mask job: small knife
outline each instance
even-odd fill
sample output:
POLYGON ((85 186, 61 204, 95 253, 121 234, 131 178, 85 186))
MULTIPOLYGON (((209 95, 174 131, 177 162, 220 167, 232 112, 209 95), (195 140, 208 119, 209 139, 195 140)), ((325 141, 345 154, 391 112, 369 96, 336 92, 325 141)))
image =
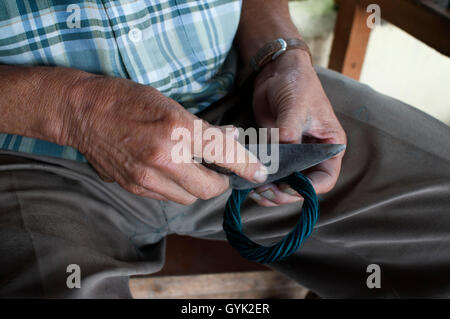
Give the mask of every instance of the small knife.
MULTIPOLYGON (((267 179, 264 183, 256 184, 249 181, 239 176, 224 168, 211 163, 201 162, 204 166, 215 171, 229 176, 230 182, 230 186, 234 189, 241 190, 255 188, 273 182, 289 175, 295 172, 299 172, 316 165, 333 157, 345 150, 346 144, 278 144, 279 156, 274 156, 275 163, 268 165, 262 161, 264 165, 279 168, 274 172, 269 174, 267 179)), ((261 160, 260 151, 260 145, 245 145, 246 148, 261 160)), ((268 155, 263 157, 271 158, 273 144, 264 144, 263 146, 268 148, 263 152, 268 155)))

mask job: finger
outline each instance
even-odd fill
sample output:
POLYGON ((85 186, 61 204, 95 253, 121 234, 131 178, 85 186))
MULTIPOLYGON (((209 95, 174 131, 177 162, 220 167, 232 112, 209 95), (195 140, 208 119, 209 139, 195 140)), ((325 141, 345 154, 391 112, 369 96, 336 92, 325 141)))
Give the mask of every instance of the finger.
POLYGON ((295 105, 295 99, 291 98, 289 101, 285 102, 286 104, 279 107, 278 115, 276 121, 276 125, 279 129, 279 139, 281 143, 300 143, 301 141, 303 130, 303 118, 302 109, 295 105))
POLYGON ((323 194, 329 192, 335 185, 337 181, 341 167, 342 160, 342 156, 336 156, 307 170, 304 172, 305 176, 309 178, 317 194, 323 194))
POLYGON ((239 136, 239 132, 238 128, 233 125, 222 125, 224 126, 220 126, 216 127, 219 128, 222 132, 224 134, 227 136, 231 137, 236 140, 238 140, 239 136))
POLYGON ((250 192, 248 196, 260 206, 267 207, 275 207, 279 206, 275 203, 258 194, 258 193, 253 190, 253 191, 250 192))
POLYGON ((151 191, 143 187, 138 185, 133 181, 129 179, 124 177, 124 175, 120 174, 117 177, 117 183, 123 188, 129 192, 138 196, 140 196, 157 200, 161 200, 166 201, 169 200, 164 196, 156 192, 151 191))
POLYGON ((168 199, 164 196, 160 194, 150 191, 144 188, 137 185, 135 185, 133 186, 135 187, 131 186, 124 187, 126 190, 136 195, 140 196, 157 200, 168 201, 168 199))
POLYGON ((284 183, 279 183, 281 184, 276 184, 276 185, 280 191, 285 193, 288 195, 295 197, 302 198, 302 196, 297 192, 289 185, 284 183))
POLYGON ((95 166, 91 164, 94 170, 100 178, 101 179, 106 183, 113 183, 115 182, 114 178, 110 177, 101 167, 102 166, 95 166))
POLYGON ((229 179, 227 175, 220 174, 197 163, 191 162, 193 163, 187 163, 170 165, 165 172, 166 176, 171 179, 195 197, 205 200, 218 196, 224 192, 229 188, 229 179))
POLYGON ((294 196, 280 190, 278 186, 274 184, 269 184, 262 186, 255 189, 255 192, 266 199, 278 205, 290 204, 291 203, 297 202, 302 200, 303 199, 299 196, 294 196))
POLYGON ((129 186, 133 193, 139 192, 140 188, 144 188, 150 191, 159 194, 163 196, 168 200, 184 205, 191 205, 198 199, 191 194, 182 187, 172 180, 159 172, 148 168, 144 168, 139 170, 139 172, 135 174, 130 182, 131 186, 129 186))
POLYGON ((267 178, 268 171, 264 165, 260 163, 256 156, 250 153, 246 148, 233 138, 222 133, 221 130, 210 126, 205 132, 206 140, 201 144, 203 145, 201 157, 208 162, 213 163, 218 166, 225 168, 246 179, 255 183, 263 183, 267 178))

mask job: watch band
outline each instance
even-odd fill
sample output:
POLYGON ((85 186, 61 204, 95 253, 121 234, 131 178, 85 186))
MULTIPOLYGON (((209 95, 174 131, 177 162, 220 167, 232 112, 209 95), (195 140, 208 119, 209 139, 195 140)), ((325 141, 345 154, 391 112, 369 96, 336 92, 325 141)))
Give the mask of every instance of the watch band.
POLYGON ((288 50, 294 49, 298 49, 306 51, 309 55, 312 63, 312 57, 309 48, 306 43, 302 40, 296 38, 286 39, 280 38, 267 44, 262 47, 251 60, 250 67, 253 71, 258 72, 263 66, 279 57, 283 53, 288 50))

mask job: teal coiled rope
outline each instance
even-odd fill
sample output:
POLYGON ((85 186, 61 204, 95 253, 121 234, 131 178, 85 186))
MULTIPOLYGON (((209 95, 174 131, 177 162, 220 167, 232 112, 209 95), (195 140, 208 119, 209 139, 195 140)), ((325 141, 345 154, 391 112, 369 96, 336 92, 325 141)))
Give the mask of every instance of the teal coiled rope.
POLYGON ((279 242, 269 247, 260 245, 254 242, 243 233, 240 209, 242 203, 251 190, 233 190, 231 195, 226 205, 223 223, 223 227, 230 245, 235 248, 239 252, 241 256, 249 260, 265 264, 279 261, 291 255, 299 248, 302 243, 312 232, 313 228, 317 221, 319 214, 319 208, 318 199, 314 189, 309 180, 303 174, 296 172, 291 175, 281 179, 276 182, 283 183, 287 183, 305 199, 302 208, 300 217, 296 227, 279 242))

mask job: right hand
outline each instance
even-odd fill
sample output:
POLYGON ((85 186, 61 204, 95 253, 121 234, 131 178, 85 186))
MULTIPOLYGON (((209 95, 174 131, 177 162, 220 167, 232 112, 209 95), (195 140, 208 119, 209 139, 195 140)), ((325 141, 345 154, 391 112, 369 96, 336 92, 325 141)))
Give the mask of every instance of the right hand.
MULTIPOLYGON (((215 197, 226 191, 229 186, 228 177, 211 170, 198 163, 173 163, 171 155, 172 147, 179 142, 170 140, 174 128, 187 128, 191 133, 191 149, 193 150, 194 136, 193 132, 194 120, 200 120, 173 100, 165 96, 152 87, 141 85, 125 79, 94 76, 80 81, 75 87, 72 96, 77 106, 74 112, 68 112, 65 128, 62 133, 61 139, 82 152, 99 174, 111 178, 131 193, 159 200, 169 200, 188 206, 199 198, 205 200, 215 197)), ((228 161, 219 164, 212 159, 203 157, 219 166, 226 168, 246 179, 255 182, 263 182, 266 178, 265 169, 259 161, 249 161, 249 153, 231 136, 217 128, 220 137, 211 141, 203 141, 203 150, 207 147, 212 147, 214 143, 227 143, 245 152, 246 156, 245 164, 228 161)), ((214 127, 203 122, 203 130, 214 127)), ((202 157, 194 151, 193 156, 202 157)))

